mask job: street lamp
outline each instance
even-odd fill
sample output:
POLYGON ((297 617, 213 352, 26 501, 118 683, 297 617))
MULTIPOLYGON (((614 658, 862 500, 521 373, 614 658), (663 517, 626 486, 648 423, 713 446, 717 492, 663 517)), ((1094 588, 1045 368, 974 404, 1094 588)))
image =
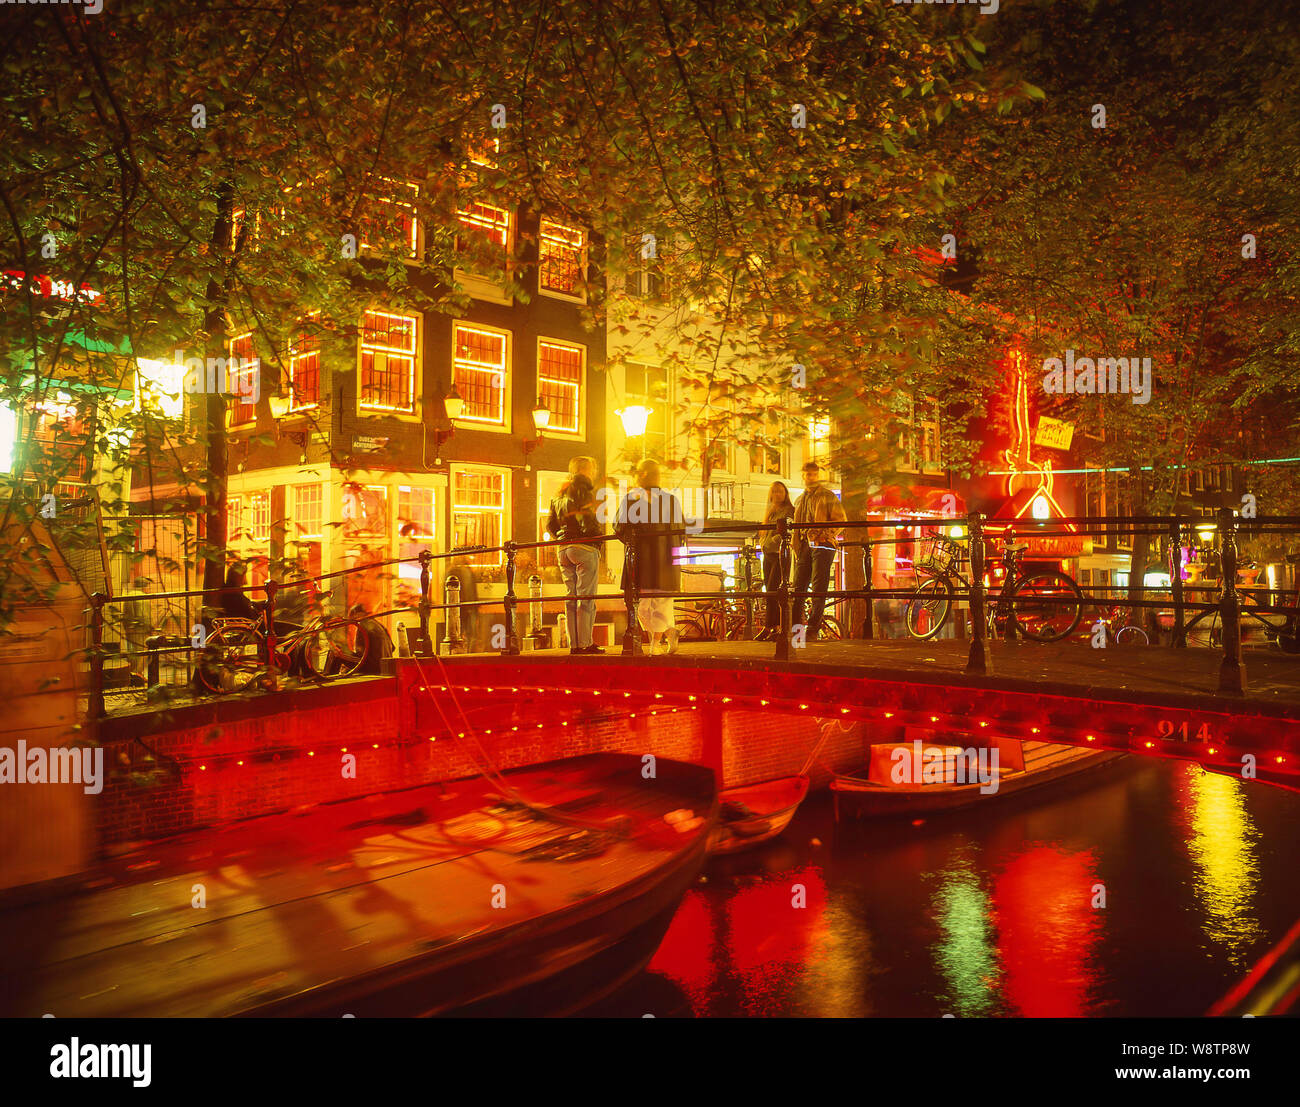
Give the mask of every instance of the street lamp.
POLYGON ((539 446, 542 440, 544 430, 548 427, 551 413, 544 400, 539 396, 531 412, 532 421, 536 432, 536 437, 531 440, 524 440, 523 445, 523 453, 526 460, 530 453, 539 446))
MULTIPOLYGON (((620 417, 626 437, 630 440, 643 439, 647 428, 649 418, 652 413, 652 408, 638 404, 615 410, 616 414, 620 417)), ((642 441, 640 453, 644 451, 644 441, 642 441)))
POLYGON ((441 464, 441 451, 444 444, 455 432, 455 421, 461 414, 465 402, 458 392, 453 381, 450 389, 444 394, 443 405, 447 423, 446 427, 436 426, 434 430, 437 456, 434 464, 441 464))
POLYGON ((276 394, 269 397, 269 406, 271 414, 275 422, 275 436, 277 441, 285 437, 296 442, 305 452, 307 440, 307 430, 281 431, 281 423, 290 412, 291 404, 291 397, 285 394, 276 394))

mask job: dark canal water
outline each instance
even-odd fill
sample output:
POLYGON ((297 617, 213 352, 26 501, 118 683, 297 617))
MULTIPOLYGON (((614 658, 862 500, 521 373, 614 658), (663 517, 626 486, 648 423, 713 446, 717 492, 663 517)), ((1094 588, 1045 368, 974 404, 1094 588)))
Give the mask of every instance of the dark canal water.
POLYGON ((1300 796, 1174 764, 1133 760, 1116 763, 1075 781, 913 825, 906 819, 842 824, 837 835, 827 794, 812 797, 782 838, 747 855, 715 860, 684 901, 650 969, 589 1013, 606 1016, 706 1017, 823 1016, 959 1017, 1200 1016, 1300 917, 1300 796), (1098 883, 1105 888, 1105 908, 1092 907, 1098 883), (807 906, 794 906, 801 884, 807 906))

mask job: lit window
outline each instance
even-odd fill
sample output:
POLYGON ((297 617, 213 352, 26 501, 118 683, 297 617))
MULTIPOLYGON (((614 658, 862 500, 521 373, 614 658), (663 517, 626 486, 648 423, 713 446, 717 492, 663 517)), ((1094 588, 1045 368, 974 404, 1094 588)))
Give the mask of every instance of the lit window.
POLYGON ((670 460, 670 412, 669 379, 665 368, 637 363, 627 363, 625 372, 626 404, 646 406, 650 409, 644 436, 635 443, 643 456, 665 461, 670 460))
POLYGON ((454 381, 456 389, 465 402, 459 419, 506 426, 505 392, 508 353, 506 335, 458 323, 454 328, 454 381))
POLYGON ((406 537, 430 539, 434 538, 434 493, 432 489, 403 486, 399 488, 398 508, 399 526, 403 531, 410 530, 406 537))
POLYGON ((398 581, 396 603, 400 606, 414 606, 419 602, 422 565, 417 559, 425 549, 432 552, 435 535, 435 497, 433 489, 407 486, 400 486, 398 490, 398 531, 399 537, 397 575, 398 581))
POLYGON ((270 498, 268 494, 262 493, 254 493, 249 498, 248 538, 254 543, 263 543, 269 541, 270 535, 270 498))
POLYGON ((580 428, 580 407, 584 353, 583 348, 544 340, 539 343, 538 387, 539 395, 551 413, 547 430, 577 434, 580 428))
POLYGON ((225 387, 233 394, 234 400, 230 418, 232 425, 256 421, 256 403, 260 390, 260 359, 257 354, 252 333, 248 332, 233 339, 229 345, 229 359, 226 371, 226 379, 217 381, 218 388, 225 387))
POLYGON ((463 267, 469 272, 496 280, 503 279, 505 272, 510 230, 510 214, 507 210, 479 202, 471 202, 457 213, 458 224, 455 249, 462 260, 463 267))
POLYGON ((322 498, 322 486, 319 482, 293 486, 293 537, 297 540, 321 539, 323 535, 322 498))
POLYGON ((361 342, 361 370, 360 407, 377 410, 408 412, 413 411, 415 390, 417 317, 370 311, 363 316, 361 342))
POLYGON ((361 246, 376 253, 409 259, 417 258, 419 242, 419 221, 415 212, 415 203, 418 199, 419 191, 417 185, 386 181, 393 194, 371 198, 359 226, 361 246))
MULTIPOLYGON (((504 540, 507 491, 506 475, 498 471, 466 467, 454 469, 452 485, 452 542, 454 547, 485 546, 500 546, 504 540)), ((497 566, 502 561, 500 552, 471 555, 468 559, 472 565, 497 566)))
POLYGON ((582 296, 584 292, 585 235, 584 230, 542 218, 539 233, 539 286, 541 290, 569 296, 582 296))
POLYGON ((311 323, 306 322, 295 336, 289 350, 288 366, 290 398, 290 410, 302 410, 316 406, 320 399, 320 334, 311 323))
POLYGON ((172 418, 179 418, 184 414, 185 366, 147 359, 136 359, 135 410, 144 410, 172 418))
POLYGON ((243 499, 239 496, 229 496, 227 502, 226 519, 228 544, 242 543, 245 538, 243 519, 243 499))
POLYGON ((814 460, 825 466, 829 463, 830 441, 830 421, 828 417, 818 417, 809 418, 808 427, 808 455, 807 460, 814 460))
POLYGON ((764 429, 756 441, 752 442, 749 447, 750 472, 754 474, 763 475, 775 475, 783 472, 783 449, 781 444, 782 418, 769 412, 765 420, 764 429))

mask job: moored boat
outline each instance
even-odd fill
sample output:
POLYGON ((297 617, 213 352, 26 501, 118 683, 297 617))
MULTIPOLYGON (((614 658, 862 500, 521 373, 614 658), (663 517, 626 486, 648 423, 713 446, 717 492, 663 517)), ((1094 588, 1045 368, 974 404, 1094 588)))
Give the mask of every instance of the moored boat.
POLYGON ((300 816, 275 816, 213 834, 146 846, 148 860, 127 857, 88 875, 83 889, 51 908, 40 902, 6 912, 0 931, 29 954, 0 970, 0 1015, 36 1016, 52 1010, 64 1017, 551 1015, 578 1011, 616 988, 648 964, 701 865, 717 818, 717 791, 712 769, 660 759, 648 781, 639 755, 598 754, 335 805, 300 816), (198 883, 208 887, 205 910, 194 911, 190 889, 198 883))
POLYGON ((1021 793, 1038 786, 1096 769, 1125 755, 1118 753, 1044 742, 994 738, 983 749, 990 754, 996 749, 996 759, 988 755, 981 766, 977 757, 973 772, 963 772, 963 756, 970 748, 918 739, 910 743, 878 743, 869 747, 867 774, 838 774, 831 780, 835 820, 844 816, 865 817, 932 814, 1021 793))
POLYGON ((809 777, 806 773, 724 790, 720 793, 719 821, 711 836, 708 849, 710 854, 729 854, 750 848, 776 837, 786 829, 809 791, 809 777))

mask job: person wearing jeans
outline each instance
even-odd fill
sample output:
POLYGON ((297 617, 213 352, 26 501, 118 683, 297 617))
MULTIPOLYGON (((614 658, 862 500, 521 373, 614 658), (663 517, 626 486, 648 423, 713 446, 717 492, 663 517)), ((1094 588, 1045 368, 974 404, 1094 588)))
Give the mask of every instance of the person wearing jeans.
MULTIPOLYGON (((766 594, 764 627, 756 636, 757 641, 770 641, 780 633, 780 615, 779 592, 781 584, 780 545, 779 533, 775 528, 762 532, 761 546, 764 587, 766 594)), ((763 522, 774 527, 782 518, 793 519, 794 511, 787 486, 782 481, 776 481, 770 486, 767 506, 763 522)))
POLYGON ((832 525, 846 520, 846 515, 838 498, 830 488, 821 482, 820 467, 814 460, 803 465, 805 489, 795 507, 794 523, 829 524, 796 529, 793 536, 795 557, 792 589, 795 595, 792 626, 806 625, 805 642, 815 640, 821 628, 831 572, 836 555, 835 543, 843 528, 832 525), (805 607, 811 598, 805 625, 804 621, 805 607))
POLYGON ((574 457, 569 464, 570 477, 552 501, 546 530, 549 536, 567 543, 558 548, 557 559, 568 593, 567 611, 572 655, 603 654, 604 650, 593 643, 593 632, 596 606, 595 595, 600 554, 599 545, 581 540, 598 537, 603 532, 597 518, 594 488, 595 460, 589 457, 574 457))

